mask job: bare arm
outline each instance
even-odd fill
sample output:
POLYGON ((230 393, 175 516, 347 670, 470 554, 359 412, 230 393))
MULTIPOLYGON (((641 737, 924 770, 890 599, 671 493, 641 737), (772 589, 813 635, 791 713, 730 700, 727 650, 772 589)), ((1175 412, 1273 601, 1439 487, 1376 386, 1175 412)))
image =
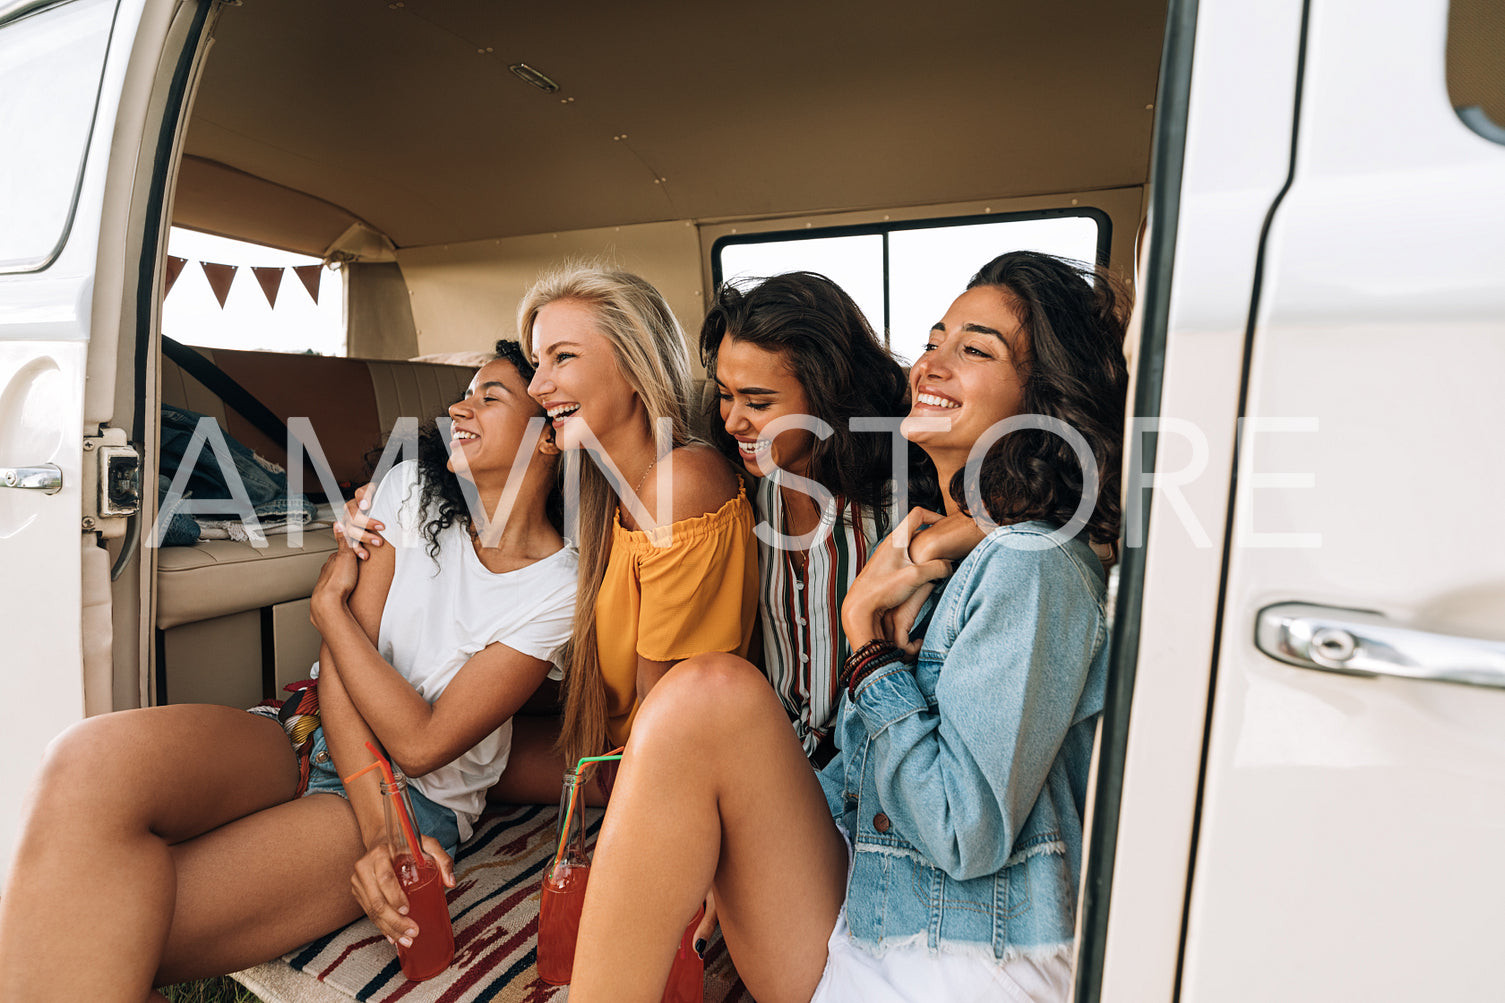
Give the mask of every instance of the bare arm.
MULTIPOLYGON (((319 696, 321 722, 338 771, 348 777, 371 760, 363 744, 376 738, 348 697, 339 670, 339 645, 330 643, 333 632, 329 629, 338 619, 349 618, 356 631, 365 629, 351 617, 349 606, 379 591, 383 599, 390 582, 390 567, 385 577, 379 573, 362 574, 352 550, 342 546, 325 562, 311 600, 311 618, 321 632, 319 696)), ((384 828, 377 777, 370 773, 345 785, 366 845, 381 840, 384 828)), ((373 633, 379 624, 379 618, 369 626, 373 633)))
POLYGON ((409 776, 420 776, 454 760, 510 718, 537 688, 548 672, 548 663, 495 642, 471 657, 431 706, 398 671, 381 657, 374 644, 395 565, 395 554, 391 546, 373 550, 361 568, 361 581, 346 607, 325 609, 320 627, 339 667, 340 683, 361 718, 370 726, 394 762, 409 776))

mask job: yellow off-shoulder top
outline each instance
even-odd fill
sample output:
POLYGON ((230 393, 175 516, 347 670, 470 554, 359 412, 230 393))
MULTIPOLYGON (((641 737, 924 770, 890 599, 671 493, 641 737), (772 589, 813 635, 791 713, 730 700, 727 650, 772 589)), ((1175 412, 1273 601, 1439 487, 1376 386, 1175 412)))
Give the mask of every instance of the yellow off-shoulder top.
POLYGON ((714 512, 648 530, 625 530, 618 515, 613 527, 612 548, 595 607, 598 656, 607 695, 607 737, 612 748, 626 742, 640 699, 636 688, 638 656, 655 661, 674 661, 709 652, 747 653, 758 603, 758 573, 753 511, 743 488, 714 512))

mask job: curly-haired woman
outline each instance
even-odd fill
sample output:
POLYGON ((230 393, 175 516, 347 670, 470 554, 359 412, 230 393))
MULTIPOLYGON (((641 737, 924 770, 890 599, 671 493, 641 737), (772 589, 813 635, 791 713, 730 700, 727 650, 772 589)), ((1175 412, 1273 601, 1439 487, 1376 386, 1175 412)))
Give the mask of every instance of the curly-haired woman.
POLYGON ((397 545, 379 548, 363 564, 344 546, 326 562, 312 597, 312 616, 322 635, 318 683, 321 720, 304 784, 287 735, 277 721, 221 706, 173 705, 107 714, 76 724, 52 743, 29 801, 22 836, 0 906, 0 999, 160 1000, 151 987, 235 970, 272 958, 367 913, 395 943, 416 934, 388 852, 376 774, 340 782, 371 759, 363 743, 374 739, 407 775, 427 850, 451 884, 449 855, 483 809, 484 794, 508 762, 511 716, 543 680, 555 651, 568 637, 576 587, 576 558, 546 514, 557 462, 536 453, 543 413, 527 391, 532 371, 513 344, 504 343, 449 412, 453 427, 446 442, 433 427, 420 438, 420 460, 398 464, 376 489, 373 505, 397 545), (275 879, 293 861, 299 866, 296 887, 275 879))

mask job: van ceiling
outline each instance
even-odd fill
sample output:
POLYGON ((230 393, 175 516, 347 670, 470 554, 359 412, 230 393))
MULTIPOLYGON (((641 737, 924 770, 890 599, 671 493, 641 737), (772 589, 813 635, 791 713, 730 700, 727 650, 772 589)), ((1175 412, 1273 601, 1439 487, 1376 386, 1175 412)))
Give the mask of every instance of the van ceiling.
POLYGON ((356 218, 402 247, 662 220, 706 220, 936 203, 1144 184, 1147 175, 1152 112, 1165 10, 1164 0, 957 3, 873 0, 859 4, 779 0, 751 5, 698 2, 518 4, 468 0, 249 0, 223 8, 190 121, 176 222, 319 254, 356 218), (545 93, 508 71, 523 61, 559 83, 558 93, 545 93))

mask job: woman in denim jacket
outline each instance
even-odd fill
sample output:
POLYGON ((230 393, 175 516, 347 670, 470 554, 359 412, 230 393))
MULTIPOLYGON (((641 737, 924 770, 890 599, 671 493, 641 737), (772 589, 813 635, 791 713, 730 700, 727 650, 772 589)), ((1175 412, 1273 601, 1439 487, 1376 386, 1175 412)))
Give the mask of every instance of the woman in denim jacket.
POLYGON ((773 693, 756 669, 734 656, 710 655, 683 662, 664 677, 641 709, 600 839, 584 911, 572 986, 572 1001, 659 999, 679 934, 710 891, 738 972, 761 1003, 789 1000, 1067 999, 1083 816, 1093 732, 1105 689, 1107 638, 1103 569, 1089 545, 1117 540, 1119 455, 1127 377, 1122 355, 1125 303, 1107 277, 1042 254, 1016 251, 986 264, 935 327, 910 377, 913 403, 903 431, 928 454, 947 493, 944 514, 916 509, 876 551, 847 594, 841 617, 852 651, 838 723, 839 753, 818 776, 810 770, 773 693))

